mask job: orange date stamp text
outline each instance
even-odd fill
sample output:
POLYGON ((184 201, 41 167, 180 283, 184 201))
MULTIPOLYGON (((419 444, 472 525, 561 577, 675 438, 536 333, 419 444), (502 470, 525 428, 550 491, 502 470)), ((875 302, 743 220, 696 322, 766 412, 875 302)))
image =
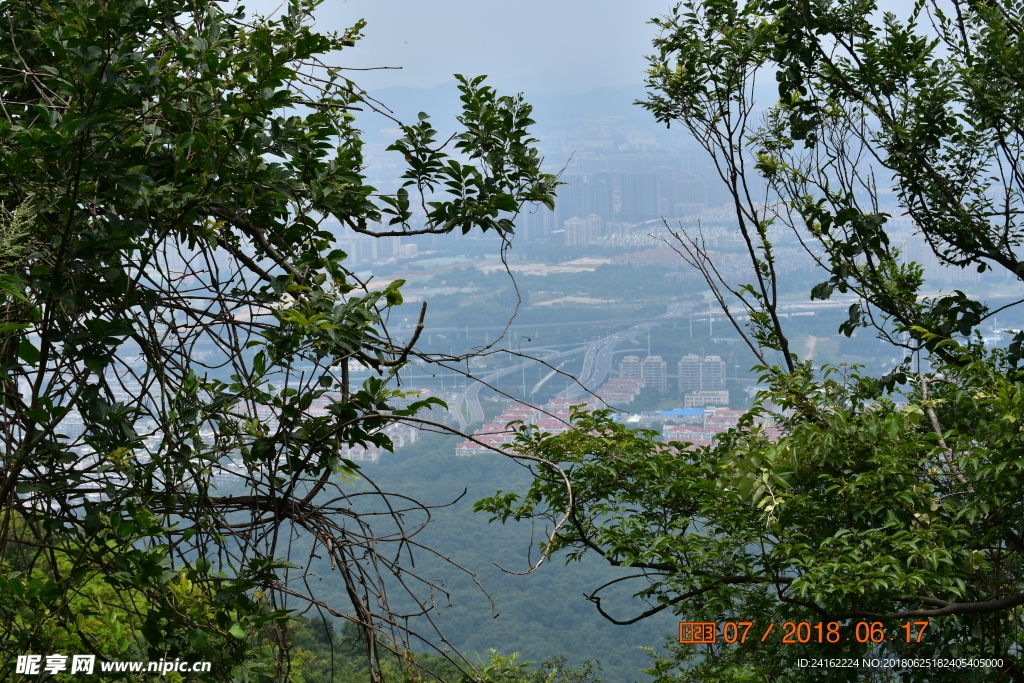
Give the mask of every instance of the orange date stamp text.
MULTIPOLYGON (((908 643, 920 643, 925 632, 929 625, 929 621, 916 621, 899 624, 895 628, 887 627, 881 622, 860 622, 845 624, 834 622, 811 623, 805 622, 787 622, 780 625, 780 630, 775 632, 779 642, 786 644, 823 643, 837 643, 848 641, 863 643, 880 643, 886 641, 902 641, 908 643)), ((723 643, 745 643, 754 622, 737 621, 722 622, 720 631, 718 622, 679 622, 679 642, 690 644, 715 644, 720 632, 723 643)), ((762 635, 758 629, 750 636, 766 643, 776 625, 768 623, 762 635)))

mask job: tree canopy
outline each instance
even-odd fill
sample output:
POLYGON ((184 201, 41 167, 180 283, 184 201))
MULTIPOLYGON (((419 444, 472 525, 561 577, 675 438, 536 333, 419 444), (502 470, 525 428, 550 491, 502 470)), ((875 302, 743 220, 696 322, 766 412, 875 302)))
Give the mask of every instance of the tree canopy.
MULTIPOLYGON (((1021 276, 1024 57, 1021 7, 1013 2, 917 2, 908 17, 898 18, 871 0, 700 0, 683 3, 653 23, 661 30, 650 63, 646 108, 661 122, 688 130, 712 157, 732 196, 752 267, 744 286, 721 279, 699 233, 675 230, 675 247, 705 278, 757 359, 763 390, 740 424, 705 447, 660 442, 652 432, 627 430, 606 412, 577 413, 574 430, 555 436, 523 430, 519 450, 564 465, 574 486, 570 499, 555 472, 541 465, 526 496, 501 493, 478 504, 496 518, 566 520, 552 543, 573 558, 594 552, 614 565, 634 567, 644 603, 633 615, 607 614, 622 623, 671 609, 685 622, 753 622, 757 636, 708 646, 684 645, 658 661, 653 673, 667 680, 681 670, 701 680, 805 680, 796 658, 866 656, 991 658, 988 669, 821 670, 828 680, 1024 680, 1020 658, 1024 533, 1021 333, 1006 350, 985 346, 978 327, 1001 310, 959 291, 933 294, 919 265, 908 260, 886 226, 895 211, 909 218, 943 264, 1003 274, 1011 285, 1021 276), (795 353, 780 311, 776 257, 768 229, 789 225, 827 275, 811 298, 852 295, 842 334, 874 332, 905 359, 879 378, 854 367, 817 367, 795 353), (794 630, 800 622, 823 625, 805 638, 794 630), (777 82, 777 95, 767 100, 760 81, 777 82), (782 429, 781 438, 769 436, 768 424, 782 429), (775 634, 760 642, 772 622, 775 634)), ((588 596, 601 610, 600 586, 588 596)))
POLYGON ((422 322, 402 340, 387 332, 386 315, 402 302, 401 281, 369 287, 351 273, 322 223, 331 217, 354 231, 379 236, 480 230, 510 236, 513 216, 528 202, 552 203, 555 178, 542 174, 529 129, 531 108, 519 97, 500 96, 479 77, 458 79, 463 107, 457 134, 445 141, 424 113, 390 147, 407 164, 400 189, 386 194, 367 184, 357 115, 389 115, 335 61, 359 39, 363 24, 329 35, 312 29, 316 0, 294 0, 274 17, 252 17, 212 0, 19 0, 4 5, 0 28, 0 465, 0 666, 12 666, 15 654, 94 654, 101 659, 204 660, 214 664, 207 680, 283 679, 288 664, 281 651, 290 614, 309 611, 349 618, 364 639, 373 680, 380 647, 401 651, 415 637, 390 607, 388 590, 410 593, 415 613, 428 611, 439 588, 401 560, 418 546, 413 536, 431 514, 425 505, 378 490, 354 495, 338 482, 358 475, 351 448, 390 445, 385 426, 414 416, 427 402, 392 411, 387 400, 399 395, 389 381, 417 351, 422 322), (297 534, 313 538, 312 553, 328 557, 347 589, 350 605, 325 605, 311 593, 306 558, 288 557, 297 534), (350 362, 378 371, 361 386, 349 386, 350 362), (374 519, 390 520, 377 534, 374 519))

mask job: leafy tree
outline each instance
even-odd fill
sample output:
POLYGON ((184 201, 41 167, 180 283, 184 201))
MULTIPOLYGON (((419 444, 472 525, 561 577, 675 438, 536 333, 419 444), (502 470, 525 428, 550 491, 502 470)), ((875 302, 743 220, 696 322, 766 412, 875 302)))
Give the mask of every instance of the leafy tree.
POLYGON ((361 475, 347 455, 353 446, 391 446, 382 429, 394 420, 412 420, 423 403, 392 412, 390 381, 416 351, 425 311, 406 341, 391 336, 384 325, 386 312, 402 303, 399 281, 374 290, 352 276, 321 223, 329 216, 366 235, 397 235, 479 230, 510 236, 513 216, 525 202, 552 203, 555 179, 539 172, 540 160, 528 134, 531 107, 518 97, 500 96, 480 78, 460 78, 462 130, 445 143, 423 113, 391 147, 407 164, 402 187, 388 195, 367 184, 356 112, 380 108, 329 61, 358 40, 363 22, 335 35, 311 29, 316 0, 293 0, 279 17, 252 17, 211 0, 17 0, 5 4, 0 27, 0 426, 4 434, 0 468, 0 667, 20 653, 90 653, 109 659, 179 659, 213 661, 208 680, 285 677, 281 632, 293 612, 311 609, 351 619, 364 639, 371 680, 379 680, 379 648, 402 650, 408 636, 389 607, 386 589, 408 590, 425 612, 437 587, 398 563, 428 512, 416 502, 378 492, 376 506, 357 503, 337 480, 361 475), (310 594, 305 557, 285 561, 291 541, 301 533, 313 538, 313 553, 328 557, 347 588, 350 605, 325 605, 310 594), (356 388, 349 384, 350 361, 374 368, 378 375, 356 388), (374 514, 390 515, 398 530, 374 534, 374 514))
MULTIPOLYGON (((522 431, 518 449, 564 465, 574 485, 571 499, 550 467, 540 466, 532 489, 523 497, 503 493, 478 504, 499 519, 538 517, 562 524, 549 550, 568 549, 570 559, 595 552, 613 565, 635 567, 645 605, 634 615, 606 615, 624 623, 672 609, 685 621, 754 622, 746 642, 682 647, 651 670, 663 680, 685 675, 702 680, 803 680, 808 673, 794 666, 796 657, 884 655, 993 658, 1000 664, 987 668, 871 672, 852 668, 818 671, 827 680, 1024 680, 1020 607, 1024 602, 1024 527, 1021 335, 1005 350, 986 348, 976 329, 999 311, 960 292, 927 296, 921 266, 906 261, 887 229, 881 196, 888 191, 946 265, 1006 274, 1012 284, 1024 271, 1018 258, 1021 239, 1024 54, 1021 7, 1012 2, 919 2, 902 22, 870 0, 701 0, 683 3, 655 23, 661 30, 651 62, 647 107, 661 123, 682 125, 711 155, 733 198, 752 267, 749 284, 737 288, 720 279, 699 235, 677 231, 678 250, 701 271, 758 360, 765 390, 739 426, 706 448, 656 443, 651 432, 626 430, 606 413, 576 414, 575 430, 555 436, 522 431), (780 312, 778 264, 768 230, 781 224, 794 230, 828 275, 811 296, 853 295, 843 334, 867 327, 906 353, 907 360, 880 378, 865 375, 858 367, 814 367, 794 354, 780 312), (823 624, 823 636, 792 633, 784 645, 785 622, 823 624), (775 105, 754 99, 757 80, 778 82, 775 105), (857 623, 881 628, 858 643, 857 623), (784 433, 776 441, 765 429, 771 421, 784 433), (838 642, 829 642, 830 623, 839 624, 838 642), (759 642, 771 622, 777 625, 771 638, 759 642)), ((600 610, 600 587, 588 596, 600 610)))

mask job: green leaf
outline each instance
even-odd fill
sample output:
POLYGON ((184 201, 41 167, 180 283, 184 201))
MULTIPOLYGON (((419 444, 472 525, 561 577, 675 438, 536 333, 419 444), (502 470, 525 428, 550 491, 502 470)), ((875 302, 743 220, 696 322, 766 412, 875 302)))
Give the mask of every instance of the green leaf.
POLYGON ((255 354, 253 361, 253 370, 256 375, 264 375, 266 368, 266 356, 265 352, 261 350, 255 354))
POLYGON ((31 365, 37 365, 41 358, 41 352, 29 341, 27 337, 22 337, 19 343, 18 350, 18 355, 22 360, 31 365))
POLYGON ((2 291, 13 299, 27 304, 29 300, 25 293, 25 285, 20 279, 12 275, 4 274, 0 274, 0 291, 2 291))

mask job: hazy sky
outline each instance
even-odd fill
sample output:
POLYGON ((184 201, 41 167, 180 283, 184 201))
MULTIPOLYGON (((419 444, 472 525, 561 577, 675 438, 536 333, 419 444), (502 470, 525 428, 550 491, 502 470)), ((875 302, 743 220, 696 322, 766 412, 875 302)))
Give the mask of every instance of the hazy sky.
MULTIPOLYGON (((502 90, 547 95, 582 92, 599 86, 618 86, 643 83, 644 55, 651 53, 651 40, 657 31, 647 20, 669 11, 673 0, 519 0, 499 2, 495 0, 325 0, 317 12, 320 29, 341 29, 364 17, 368 22, 363 42, 343 55, 344 65, 355 67, 400 66, 400 71, 367 72, 354 78, 367 89, 395 86, 430 87, 452 80, 452 73, 491 75, 490 82, 502 90)), ((266 13, 278 5, 280 0, 242 0, 248 8, 266 13)))

